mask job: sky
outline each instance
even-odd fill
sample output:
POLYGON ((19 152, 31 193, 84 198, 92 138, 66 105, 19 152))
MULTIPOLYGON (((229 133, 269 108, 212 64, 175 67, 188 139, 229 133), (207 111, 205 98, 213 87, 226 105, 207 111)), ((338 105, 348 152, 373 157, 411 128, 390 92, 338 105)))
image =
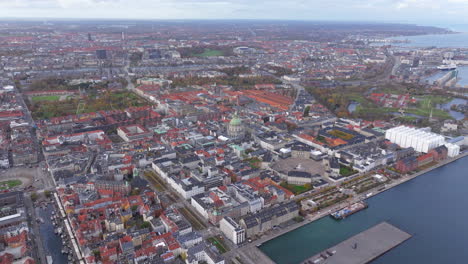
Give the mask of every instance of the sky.
POLYGON ((0 0, 0 18, 68 18, 111 19, 267 19, 292 20, 361 21, 412 23, 428 25, 455 24, 468 24, 468 0, 0 0))

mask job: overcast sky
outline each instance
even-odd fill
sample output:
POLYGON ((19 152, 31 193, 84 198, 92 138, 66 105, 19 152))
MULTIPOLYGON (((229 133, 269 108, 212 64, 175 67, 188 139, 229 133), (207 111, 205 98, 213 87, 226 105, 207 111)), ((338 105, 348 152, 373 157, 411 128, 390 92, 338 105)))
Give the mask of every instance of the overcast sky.
POLYGON ((422 24, 468 24, 468 0, 0 0, 0 18, 95 18, 148 19, 284 19, 307 20, 350 20, 367 21, 406 22, 422 24))

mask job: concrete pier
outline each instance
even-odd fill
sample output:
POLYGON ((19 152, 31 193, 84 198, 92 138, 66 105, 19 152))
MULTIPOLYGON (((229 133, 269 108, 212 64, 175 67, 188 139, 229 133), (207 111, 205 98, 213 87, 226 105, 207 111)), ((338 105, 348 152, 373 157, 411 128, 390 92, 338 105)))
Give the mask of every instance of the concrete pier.
POLYGON ((302 264, 363 264, 368 263, 373 260, 399 245, 411 237, 411 235, 385 222, 379 224, 348 239, 335 246, 332 247, 302 262, 302 264))
MULTIPOLYGON (((320 212, 308 215, 304 221, 296 223, 281 229, 271 230, 265 234, 259 239, 254 240, 254 242, 231 251, 231 253, 239 253, 242 257, 243 263, 248 264, 270 264, 275 262, 262 252, 257 252, 261 250, 255 245, 259 245, 268 241, 276 238, 319 219, 327 216, 332 212, 341 209, 347 204, 354 203, 379 194, 411 180, 426 173, 462 158, 468 156, 468 151, 465 152, 456 157, 445 160, 434 166, 410 175, 407 175, 385 186, 385 189, 376 188, 367 192, 368 195, 365 193, 352 199, 322 210, 320 212)), ((317 262, 317 264, 328 264, 332 262, 317 262)), ((307 260, 313 259, 311 257, 307 260)), ((313 264, 313 261, 309 262, 313 264)), ((308 263, 307 261, 302 263, 308 263)))

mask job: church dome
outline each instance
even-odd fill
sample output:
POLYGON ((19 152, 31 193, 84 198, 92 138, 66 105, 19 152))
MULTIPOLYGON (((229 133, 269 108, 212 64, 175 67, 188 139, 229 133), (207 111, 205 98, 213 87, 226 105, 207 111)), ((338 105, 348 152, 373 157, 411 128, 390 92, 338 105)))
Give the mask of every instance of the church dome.
POLYGON ((229 124, 231 125, 229 126, 240 126, 242 122, 240 118, 239 118, 236 113, 231 120, 229 124))
POLYGON ((242 120, 238 117, 237 113, 235 113, 232 118, 228 125, 227 130, 228 136, 235 138, 243 138, 243 137, 245 133, 244 127, 242 124, 242 120))

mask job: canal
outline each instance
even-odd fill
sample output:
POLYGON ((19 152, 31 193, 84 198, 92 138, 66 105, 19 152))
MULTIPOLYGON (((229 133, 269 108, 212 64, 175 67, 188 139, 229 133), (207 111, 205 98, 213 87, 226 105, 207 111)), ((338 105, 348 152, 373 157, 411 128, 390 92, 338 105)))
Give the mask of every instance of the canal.
POLYGON ((369 208, 340 221, 334 220, 330 217, 325 217, 265 243, 259 248, 278 264, 295 264, 383 221, 388 222, 414 236, 409 240, 371 263, 375 264, 414 263, 465 263, 468 258, 468 251, 466 247, 468 243, 468 207, 466 201, 466 186, 468 186, 468 156, 427 173, 367 200, 369 208))
POLYGON ((43 244, 47 255, 51 256, 53 260, 53 263, 59 263, 61 264, 68 263, 68 256, 61 253, 62 247, 62 240, 60 236, 54 233, 54 227, 52 223, 51 219, 53 208, 52 204, 48 204, 44 209, 37 207, 36 209, 36 213, 42 220, 40 226, 40 231, 43 244))
POLYGON ((438 109, 442 109, 448 111, 451 116, 455 119, 457 120, 461 120, 465 118, 465 114, 464 113, 452 110, 451 107, 454 105, 466 105, 468 102, 467 100, 459 98, 454 98, 449 102, 445 104, 436 105, 438 109))

